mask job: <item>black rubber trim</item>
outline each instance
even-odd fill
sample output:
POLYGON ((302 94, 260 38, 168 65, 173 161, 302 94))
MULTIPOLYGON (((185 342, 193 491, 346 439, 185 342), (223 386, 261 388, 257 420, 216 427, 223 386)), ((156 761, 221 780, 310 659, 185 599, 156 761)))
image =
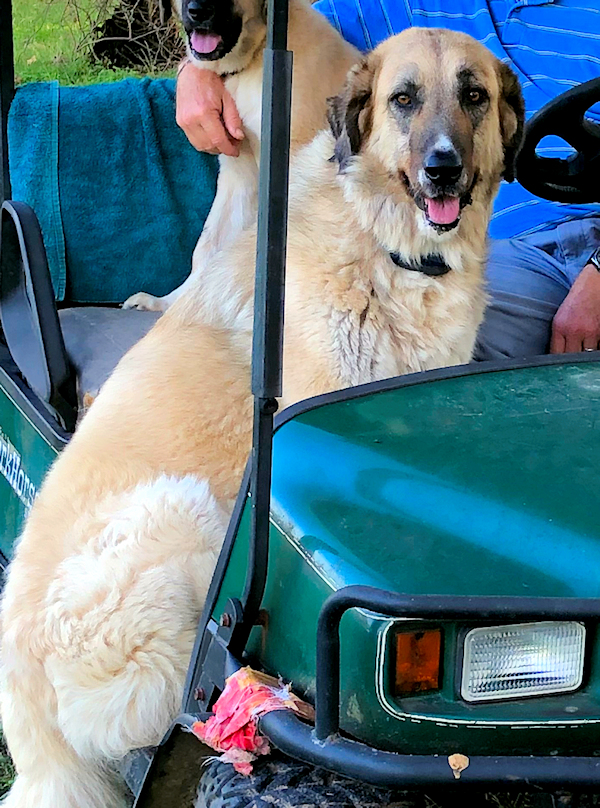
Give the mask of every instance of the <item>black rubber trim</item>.
POLYGON ((77 409, 74 377, 67 356, 56 309, 53 291, 40 226, 34 211, 24 203, 8 201, 2 205, 0 216, 0 317, 4 337, 13 358, 30 387, 39 397, 53 408, 67 429, 72 429, 76 423, 77 409))
POLYGON ((252 454, 250 537, 246 579, 242 596, 242 619, 229 640, 230 651, 241 656, 258 616, 266 584, 269 545, 273 418, 278 406, 276 399, 282 395, 282 376, 285 284, 292 87, 292 54, 287 48, 289 1, 285 0, 272 0, 267 3, 266 45, 263 52, 261 119, 260 141, 263 158, 260 162, 258 185, 258 204, 251 374, 251 389, 254 399, 252 454))
POLYGON ((439 381, 498 372, 533 368, 551 365, 587 364, 593 362, 600 363, 600 351, 592 352, 539 356, 520 359, 508 358, 504 360, 479 362, 418 372, 390 378, 339 390, 302 400, 286 408, 275 417, 274 431, 299 416, 326 405, 349 401, 378 393, 439 381))
POLYGON ((515 788, 522 789, 524 785, 552 786, 600 786, 600 758, 583 757, 489 756, 469 756, 469 766, 461 772, 460 780, 455 778, 442 748, 439 755, 404 755, 379 750, 349 739, 335 736, 325 741, 317 740, 313 728, 288 711, 274 711, 260 718, 260 730, 279 750, 296 759, 384 788, 398 789, 416 787, 448 786, 458 788, 471 786, 508 789, 515 788))

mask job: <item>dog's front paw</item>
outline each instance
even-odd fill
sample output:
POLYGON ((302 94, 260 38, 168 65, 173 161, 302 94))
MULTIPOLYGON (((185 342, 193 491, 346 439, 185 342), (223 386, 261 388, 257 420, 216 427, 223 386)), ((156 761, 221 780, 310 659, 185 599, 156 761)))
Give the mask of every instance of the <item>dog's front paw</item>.
POLYGON ((168 307, 168 303, 165 298, 157 297, 144 292, 140 292, 131 296, 123 303, 122 308, 125 309, 134 309, 148 311, 153 311, 162 312, 166 311, 168 307))

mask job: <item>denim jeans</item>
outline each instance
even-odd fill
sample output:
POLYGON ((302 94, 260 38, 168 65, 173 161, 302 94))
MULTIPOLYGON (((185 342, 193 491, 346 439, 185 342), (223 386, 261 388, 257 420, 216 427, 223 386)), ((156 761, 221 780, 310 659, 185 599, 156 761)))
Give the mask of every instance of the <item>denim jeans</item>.
POLYGON ((479 332, 475 355, 476 361, 513 357, 518 358, 548 353, 553 318, 594 249, 600 245, 600 218, 594 217, 563 223, 554 229, 524 237, 491 242, 486 275, 487 286, 490 303, 479 332))

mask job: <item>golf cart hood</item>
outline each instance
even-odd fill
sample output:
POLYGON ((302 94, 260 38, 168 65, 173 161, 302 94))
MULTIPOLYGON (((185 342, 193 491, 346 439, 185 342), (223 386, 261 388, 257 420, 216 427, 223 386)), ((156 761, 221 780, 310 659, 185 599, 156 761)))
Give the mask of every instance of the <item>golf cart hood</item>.
POLYGON ((404 593, 597 597, 600 593, 600 504, 598 493, 598 459, 600 455, 600 364, 595 362, 547 362, 541 366, 480 372, 462 369, 421 375, 418 384, 409 379, 376 385, 319 399, 289 415, 274 438, 273 509, 274 522, 320 576, 335 590, 349 584, 365 584, 404 593))
MULTIPOLYGON (((295 691, 312 701, 316 694, 317 628, 326 601, 346 587, 372 587, 363 591, 429 596, 554 598, 557 603, 600 596, 600 508, 597 465, 600 454, 600 363, 589 354, 566 357, 546 357, 519 364, 475 365, 417 374, 335 393, 302 403, 280 414, 273 445, 272 503, 268 571, 260 625, 251 632, 246 659, 293 683, 295 691)), ((361 605, 346 612, 340 624, 340 725, 343 731, 379 749, 412 754, 474 753, 475 726, 478 753, 497 754, 497 749, 510 749, 512 754, 588 754, 597 748, 597 727, 600 722, 600 639, 594 617, 587 626, 587 678, 576 693, 470 704, 460 697, 463 637, 479 622, 473 617, 443 624, 442 661, 443 679, 438 692, 395 697, 391 679, 396 633, 440 626, 440 621, 407 616, 361 605), (557 739, 556 726, 565 727, 557 739)), ((222 551, 229 562, 212 615, 216 623, 242 589, 247 568, 250 506, 242 500, 235 542, 222 551)), ((522 621, 491 619, 488 624, 522 621)))

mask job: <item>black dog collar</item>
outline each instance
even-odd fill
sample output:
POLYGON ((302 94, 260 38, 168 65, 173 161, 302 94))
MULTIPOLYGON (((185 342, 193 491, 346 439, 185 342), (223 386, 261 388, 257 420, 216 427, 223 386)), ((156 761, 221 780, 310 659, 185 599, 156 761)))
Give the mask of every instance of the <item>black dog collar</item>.
POLYGON ((426 275, 435 277, 447 274, 452 269, 445 262, 441 256, 436 254, 432 254, 421 257, 419 263, 410 263, 406 262, 396 253, 390 253, 391 260, 398 266, 408 270, 421 272, 426 275))

